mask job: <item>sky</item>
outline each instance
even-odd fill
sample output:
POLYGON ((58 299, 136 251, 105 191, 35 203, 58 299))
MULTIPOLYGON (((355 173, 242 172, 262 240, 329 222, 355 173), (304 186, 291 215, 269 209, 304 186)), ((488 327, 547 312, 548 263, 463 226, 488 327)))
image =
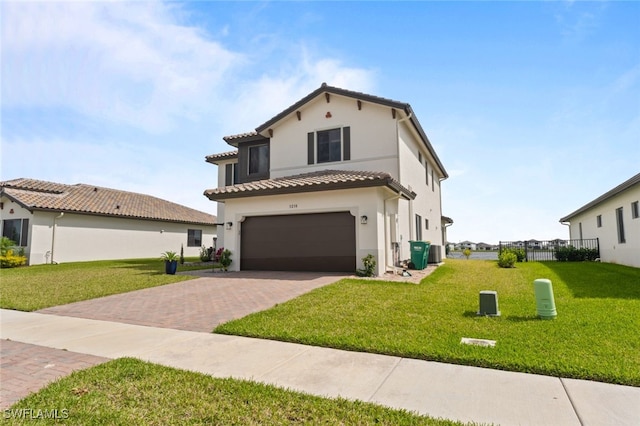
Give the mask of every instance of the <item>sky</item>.
POLYGON ((450 177, 442 183, 442 213, 455 221, 448 231, 448 240, 494 243, 511 240, 568 238, 568 228, 558 220, 640 172, 640 2, 607 1, 483 2, 320 2, 217 2, 21 2, 0 2, 1 42, 0 179, 31 178, 69 184, 82 183, 149 194, 216 215, 216 205, 203 196, 203 190, 217 186, 217 167, 205 162, 206 155, 232 150, 221 137, 251 131, 324 83, 410 103, 450 177))

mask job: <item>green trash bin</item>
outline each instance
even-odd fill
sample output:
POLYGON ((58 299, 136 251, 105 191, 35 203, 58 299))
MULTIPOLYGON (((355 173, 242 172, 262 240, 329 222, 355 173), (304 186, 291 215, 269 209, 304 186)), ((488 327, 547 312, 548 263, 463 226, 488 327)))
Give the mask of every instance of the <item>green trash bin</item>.
POLYGON ((409 241, 410 245, 411 255, 411 260, 416 270, 423 270, 427 266, 427 262, 430 246, 430 242, 420 241, 409 241))

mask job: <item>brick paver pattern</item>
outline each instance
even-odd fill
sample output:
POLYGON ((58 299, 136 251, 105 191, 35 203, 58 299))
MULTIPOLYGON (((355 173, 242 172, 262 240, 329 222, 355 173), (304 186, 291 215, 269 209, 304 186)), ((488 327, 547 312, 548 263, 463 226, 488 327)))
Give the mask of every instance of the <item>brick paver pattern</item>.
MULTIPOLYGON (((108 361, 110 359, 101 357, 77 353, 6 340, 0 340, 0 409, 5 410, 19 400, 40 389, 51 382, 67 375, 76 370, 83 369, 108 361)), ((44 409, 51 409, 56 407, 17 407, 21 408, 44 409)))
POLYGON ((38 311, 42 313, 119 322, 131 324, 191 331, 210 332, 219 324, 270 308, 319 287, 338 281, 343 275, 325 273, 248 271, 226 273, 205 271, 196 271, 191 273, 201 278, 177 283, 48 308, 38 311))

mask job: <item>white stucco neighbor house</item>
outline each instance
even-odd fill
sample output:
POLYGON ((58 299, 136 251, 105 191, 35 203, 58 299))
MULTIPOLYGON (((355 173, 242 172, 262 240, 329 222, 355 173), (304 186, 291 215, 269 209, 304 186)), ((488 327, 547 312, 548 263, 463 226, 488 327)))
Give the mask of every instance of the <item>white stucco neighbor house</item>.
POLYGON ((441 182, 449 176, 409 104, 322 84, 319 88, 250 132, 222 138, 236 150, 207 156, 205 161, 218 165, 218 187, 204 191, 205 196, 218 203, 218 218, 224 225, 219 237, 225 248, 232 250, 233 270, 292 270, 352 272, 362 266, 361 259, 371 253, 377 261, 377 275, 392 270, 403 260, 411 259, 410 241, 431 241, 430 262, 438 262, 443 258, 446 227, 454 222, 441 214, 441 182))
POLYGON ((212 246, 217 229, 215 216, 151 196, 84 184, 69 185, 30 179, 15 179, 0 182, 0 219, 2 223, 2 234, 24 249, 30 265, 79 261, 160 257, 163 251, 179 251, 183 245, 185 256, 198 256, 202 245, 212 246))
POLYGON ((631 178, 570 214, 560 219, 560 223, 569 223, 570 240, 578 240, 598 237, 601 261, 622 264, 635 267, 640 267, 640 173, 631 178))

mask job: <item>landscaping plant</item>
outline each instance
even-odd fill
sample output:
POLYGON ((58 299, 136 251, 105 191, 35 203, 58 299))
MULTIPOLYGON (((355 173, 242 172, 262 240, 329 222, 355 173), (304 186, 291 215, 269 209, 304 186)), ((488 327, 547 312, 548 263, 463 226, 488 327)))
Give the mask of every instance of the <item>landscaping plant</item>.
POLYGON ((498 265, 502 268, 513 268, 517 260, 517 258, 516 254, 509 250, 504 250, 499 254, 498 259, 498 265))

